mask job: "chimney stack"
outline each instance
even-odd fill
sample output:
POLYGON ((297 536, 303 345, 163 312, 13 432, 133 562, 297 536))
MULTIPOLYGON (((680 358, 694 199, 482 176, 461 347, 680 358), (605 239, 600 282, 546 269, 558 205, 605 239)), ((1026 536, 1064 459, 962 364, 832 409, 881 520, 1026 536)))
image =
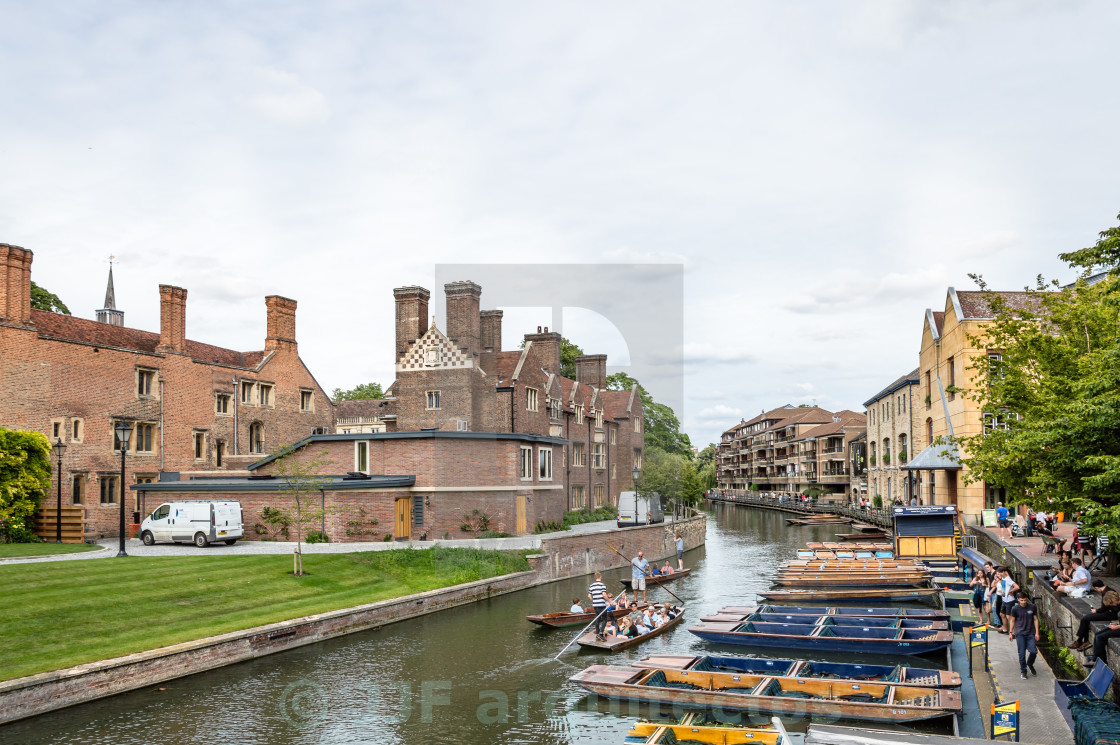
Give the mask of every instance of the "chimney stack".
POLYGON ((31 300, 30 296, 32 251, 7 244, 0 244, 0 319, 12 324, 31 325, 31 300))
POLYGON ((417 286, 405 286, 393 289, 396 306, 396 353, 394 361, 395 366, 405 354, 409 346, 423 335, 429 327, 428 306, 430 293, 427 289, 417 286))
POLYGON ((559 376, 561 372, 561 335, 557 332, 549 332, 547 327, 538 327, 538 332, 534 334, 526 334, 524 338, 526 343, 532 343, 535 352, 538 359, 547 373, 559 376))
POLYGON ((266 307, 267 327, 265 348, 270 351, 279 349, 285 346, 296 347, 296 315, 297 301, 277 295, 271 295, 265 297, 266 307))
POLYGON ((607 356, 603 354, 597 355, 582 355, 576 357, 577 381, 583 384, 591 385, 600 390, 605 389, 606 383, 606 364, 607 356))
POLYGON ((476 357, 480 351, 480 303, 481 287, 470 281, 458 281, 445 284, 444 288, 446 305, 446 313, 447 337, 472 357, 476 357))
POLYGON ((187 289, 168 285, 160 285, 160 341, 158 351, 182 354, 186 354, 185 319, 185 310, 187 294, 187 289))
POLYGON ((504 313, 502 310, 485 310, 480 313, 480 328, 481 352, 502 352, 502 321, 504 313))

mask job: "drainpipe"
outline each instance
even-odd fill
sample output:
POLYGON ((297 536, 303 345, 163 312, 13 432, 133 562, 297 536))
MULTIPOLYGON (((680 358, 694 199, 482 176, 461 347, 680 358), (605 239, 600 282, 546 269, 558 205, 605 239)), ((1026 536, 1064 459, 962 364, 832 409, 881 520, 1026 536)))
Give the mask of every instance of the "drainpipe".
POLYGON ((604 434, 606 454, 606 466, 609 466, 606 470, 607 483, 606 498, 608 504, 611 504, 610 493, 611 495, 611 489, 610 466, 612 467, 609 432, 609 424, 605 423, 604 430, 604 434))
POLYGON ((564 411, 561 403, 561 415, 564 420, 564 434, 567 441, 566 450, 566 476, 565 481, 566 503, 566 512, 571 510, 570 494, 571 488, 571 468, 572 446, 570 435, 570 416, 564 411))
POLYGON ((321 497, 321 532, 324 536, 326 535, 325 530, 325 491, 322 487, 319 489, 321 497))
MULTIPOLYGON (((588 480, 588 492, 587 497, 588 505, 593 504, 593 488, 592 484, 594 467, 593 451, 587 453, 588 459, 593 462, 587 466, 588 480)), ((591 418, 585 418, 587 426, 587 445, 593 445, 592 437, 591 418)))
POLYGON ((233 438, 232 445, 233 455, 239 455, 238 442, 239 401, 240 391, 239 378, 235 376, 233 380, 234 391, 232 396, 234 405, 233 420, 233 438))
POLYGON ((159 408, 160 406, 159 423, 160 427, 159 440, 159 445, 160 451, 159 455, 160 471, 163 472, 164 468, 164 398, 166 389, 164 379, 161 373, 159 383, 160 399, 159 408))

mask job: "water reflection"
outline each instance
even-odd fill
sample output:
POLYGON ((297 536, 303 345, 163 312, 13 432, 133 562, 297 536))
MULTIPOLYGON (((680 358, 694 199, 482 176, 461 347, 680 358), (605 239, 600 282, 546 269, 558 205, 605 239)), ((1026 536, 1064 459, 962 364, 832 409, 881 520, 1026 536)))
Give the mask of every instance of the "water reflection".
MULTIPOLYGON (((612 655, 582 652, 573 646, 556 661, 552 658, 574 637, 578 629, 543 630, 524 621, 524 615, 567 609, 573 597, 585 597, 588 578, 560 582, 171 682, 0 728, 0 742, 107 744, 203 741, 271 744, 338 743, 576 744, 621 743, 632 718, 650 711, 598 700, 568 682, 567 677, 595 662, 622 663, 656 653, 697 654, 714 649, 686 631, 693 621, 726 605, 754 602, 756 591, 767 588, 776 566, 808 541, 833 539, 837 526, 786 527, 782 514, 718 504, 710 515, 706 546, 686 554, 685 563, 696 570, 668 588, 687 601, 687 622, 641 646, 612 655)), ((618 569, 605 578, 611 586, 626 574, 618 569)), ((651 599, 670 598, 663 588, 649 591, 651 599)))

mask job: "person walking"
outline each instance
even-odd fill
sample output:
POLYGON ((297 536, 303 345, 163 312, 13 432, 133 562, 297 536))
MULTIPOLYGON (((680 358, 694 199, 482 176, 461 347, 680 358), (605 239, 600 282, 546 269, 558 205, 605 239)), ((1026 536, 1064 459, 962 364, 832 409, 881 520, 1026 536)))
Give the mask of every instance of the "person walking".
POLYGON ((632 588, 635 592, 640 589, 642 593, 642 603, 646 602, 646 578, 649 573, 650 567, 648 561, 644 559, 644 552, 639 550, 635 559, 631 560, 632 576, 632 588))
POLYGON ((676 549, 678 564, 678 570, 683 570, 683 563, 684 541, 681 533, 677 532, 675 537, 676 539, 676 549))
POLYGON ((1040 638, 1039 623, 1035 606, 1030 602, 1026 592, 1017 592, 1017 604, 1010 610, 1009 617, 1013 623, 1009 637, 1017 642, 1019 662, 1021 673, 1021 679, 1026 679, 1028 670, 1033 675, 1038 676, 1034 666, 1037 656, 1037 642, 1040 638))
POLYGON ((1010 539, 1010 529, 1009 510, 999 501, 997 509, 997 516, 999 531, 1000 539, 1010 539))
POLYGON ((606 597, 607 588, 603 582, 601 572, 595 572, 593 583, 589 587, 588 595, 592 603, 593 611, 596 615, 595 622, 595 636, 596 640, 601 641, 605 640, 605 629, 607 618, 606 610, 608 605, 606 597))

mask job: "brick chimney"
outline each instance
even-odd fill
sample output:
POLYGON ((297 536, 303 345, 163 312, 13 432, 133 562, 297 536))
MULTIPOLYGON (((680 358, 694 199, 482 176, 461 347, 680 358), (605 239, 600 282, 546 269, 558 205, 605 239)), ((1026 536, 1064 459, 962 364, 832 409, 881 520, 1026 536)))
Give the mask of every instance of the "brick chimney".
POLYGON ((576 378, 579 383, 590 385, 601 390, 606 387, 606 355, 600 354, 598 355, 582 355, 576 357, 576 378))
POLYGON ((480 303, 481 287, 470 281, 458 281, 445 284, 444 289, 446 305, 446 332, 449 339, 473 357, 480 353, 480 303))
POLYGON ((481 351, 486 352, 502 352, 502 321, 504 312, 500 310, 485 310, 480 313, 480 329, 481 351))
POLYGON ((285 346, 296 347, 296 315, 297 301, 275 295, 265 297, 267 322, 266 342, 265 346, 266 350, 276 350, 285 346))
POLYGON ((549 332, 547 327, 538 327, 536 334, 526 334, 524 338, 526 343, 532 343, 535 354, 547 373, 551 374, 560 375, 561 369, 561 335, 557 332, 549 332))
POLYGON ((398 363, 406 352, 409 346, 427 331, 429 322, 428 309, 430 293, 427 289, 417 286, 396 287, 393 291, 396 304, 396 352, 394 364, 398 363))
POLYGON ((7 244, 0 244, 0 319, 8 323, 23 325, 31 325, 31 301, 30 292, 33 252, 20 247, 7 244))
POLYGON ((187 294, 187 289, 168 285, 160 285, 160 345, 156 348, 160 351, 182 354, 186 354, 185 317, 185 310, 187 294))

